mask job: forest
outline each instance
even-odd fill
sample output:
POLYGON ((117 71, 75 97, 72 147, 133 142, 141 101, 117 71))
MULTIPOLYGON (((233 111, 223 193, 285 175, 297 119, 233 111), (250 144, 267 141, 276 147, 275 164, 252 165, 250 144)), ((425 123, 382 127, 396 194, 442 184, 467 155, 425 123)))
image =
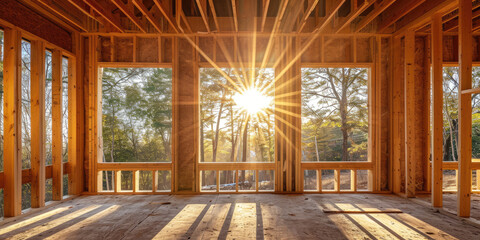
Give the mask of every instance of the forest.
MULTIPOLYGON (((98 160, 102 162, 171 162, 172 101, 172 72, 170 68, 102 68, 100 72, 102 88, 102 123, 103 159, 98 160)), ((139 171, 140 189, 152 189, 152 171, 139 171)), ((133 172, 129 171, 121 171, 122 183, 121 189, 129 191, 132 189, 133 172)), ((159 171, 159 189, 170 189, 170 172, 159 171)), ((107 170, 103 175, 103 186, 105 191, 113 191, 113 172, 107 170)))

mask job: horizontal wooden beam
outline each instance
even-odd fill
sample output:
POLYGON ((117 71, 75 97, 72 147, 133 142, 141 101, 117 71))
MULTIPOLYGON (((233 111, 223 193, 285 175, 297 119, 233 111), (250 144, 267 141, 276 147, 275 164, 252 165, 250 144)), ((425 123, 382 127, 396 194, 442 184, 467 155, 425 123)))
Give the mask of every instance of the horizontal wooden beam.
POLYGON ((116 171, 123 170, 127 171, 144 170, 172 170, 172 163, 138 163, 134 162, 130 163, 125 162, 119 163, 110 163, 106 162, 104 163, 98 163, 97 166, 97 170, 100 171, 116 171))

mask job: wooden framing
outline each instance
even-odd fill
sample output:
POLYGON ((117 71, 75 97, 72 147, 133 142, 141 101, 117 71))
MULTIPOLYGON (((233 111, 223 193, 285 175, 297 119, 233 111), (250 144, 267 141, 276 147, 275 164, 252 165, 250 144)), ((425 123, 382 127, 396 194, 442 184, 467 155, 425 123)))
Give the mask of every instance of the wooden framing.
POLYGON ((43 41, 32 41, 31 70, 31 119, 38 121, 31 121, 31 139, 34 144, 31 145, 31 203, 32 208, 44 207, 45 203, 45 122, 44 124, 45 116, 45 67, 45 47, 43 41))
POLYGON ((443 171, 442 169, 443 155, 443 86, 442 45, 443 41, 441 15, 437 14, 432 17, 432 74, 433 72, 432 81, 432 121, 432 166, 432 207, 442 207, 443 201, 443 171))
POLYGON ((152 171, 154 184, 151 194, 164 194, 156 191, 157 171, 170 170, 172 175, 172 192, 180 194, 200 193, 200 171, 214 170, 219 188, 219 171, 236 171, 236 181, 240 170, 256 171, 258 188, 258 171, 275 170, 275 192, 303 192, 304 170, 317 170, 317 192, 326 192, 321 185, 321 170, 334 170, 335 191, 340 193, 341 170, 351 170, 351 192, 357 192, 356 178, 360 170, 369 170, 369 192, 392 192, 405 197, 414 197, 418 193, 431 192, 433 207, 442 207, 442 169, 458 169, 458 216, 470 216, 471 170, 480 171, 480 164, 471 158, 471 99, 480 89, 472 87, 471 65, 480 61, 478 50, 477 20, 472 21, 479 13, 478 9, 472 14, 472 1, 436 0, 406 1, 350 1, 350 12, 341 10, 346 0, 326 2, 321 14, 318 0, 310 0, 292 10, 293 1, 274 2, 263 0, 261 14, 242 12, 249 3, 233 0, 226 2, 232 9, 231 15, 217 14, 213 0, 197 0, 191 4, 197 11, 187 12, 181 1, 176 1, 176 9, 167 1, 154 0, 148 7, 140 0, 119 1, 70 0, 63 2, 65 9, 48 5, 61 0, 42 0, 39 4, 25 0, 25 6, 37 5, 29 10, 13 1, 4 1, 3 5, 32 14, 30 21, 50 20, 39 27, 50 27, 55 34, 51 36, 13 17, 6 10, 0 11, 0 24, 5 32, 4 84, 5 91, 4 114, 5 170, 0 175, 0 185, 5 191, 5 216, 15 216, 21 214, 21 188, 23 183, 32 183, 32 207, 43 207, 45 178, 53 178, 53 200, 63 200, 63 176, 69 174, 69 194, 78 195, 85 191, 95 194, 112 194, 101 192, 101 171, 112 171, 116 182, 121 181, 120 171, 132 171, 133 191, 124 193, 117 185, 113 194, 147 194, 138 189, 140 171, 152 171), (199 67, 275 67, 277 92, 289 106, 277 106, 276 161, 272 163, 198 163, 199 93, 199 67), (98 70, 102 67, 171 67, 173 71, 173 130, 172 163, 98 163, 102 155, 101 105, 102 91, 98 70), (301 162, 301 79, 301 67, 347 67, 370 67, 369 100, 369 162, 353 163, 301 162), (460 62, 460 78, 458 163, 442 163, 442 94, 442 66, 460 62), (21 170, 21 86, 20 43, 23 37, 32 43, 31 101, 32 111, 32 169, 21 170), (44 142, 45 49, 53 49, 53 165, 45 167, 44 142), (62 163, 62 56, 68 57, 69 163, 62 163), (432 119, 433 127, 431 142, 432 164, 428 162, 428 145, 429 87, 430 45, 433 71, 432 119), (443 33, 458 28, 458 48, 449 48, 457 41, 455 32, 443 33), (254 22, 255 27, 246 31, 244 21, 254 22), (67 13, 68 8, 75 9, 75 13, 67 13), (275 6, 276 13, 267 11, 275 6))
POLYGON ((53 168, 52 183, 52 196, 53 200, 58 201, 63 199, 63 169, 62 165, 63 161, 62 157, 63 155, 63 138, 62 133, 63 129, 62 112, 62 107, 63 103, 62 96, 62 53, 58 50, 54 50, 52 53, 52 164, 53 168))
POLYGON ((4 172, 5 179, 4 196, 4 217, 13 217, 21 214, 22 166, 20 148, 21 150, 21 138, 15 136, 21 136, 21 104, 20 100, 21 96, 21 51, 21 34, 17 29, 5 29, 4 45, 6 50, 4 53, 4 99, 4 172))
POLYGON ((410 28, 405 35, 405 155, 405 167, 406 171, 405 176, 405 181, 406 197, 414 197, 416 188, 415 179, 417 154, 414 147, 416 143, 417 139, 414 125, 418 124, 415 121, 415 104, 414 99, 416 98, 415 93, 415 78, 414 74, 415 48, 415 33, 410 28))
POLYGON ((471 192, 471 178, 472 172, 471 167, 472 155, 472 112, 471 103, 472 97, 470 93, 464 94, 460 91, 471 89, 472 85, 472 17, 472 2, 469 0, 459 0, 459 79, 459 100, 458 105, 459 109, 458 114, 458 157, 459 161, 458 168, 458 181, 457 204, 457 215, 461 217, 469 217, 471 202, 470 196, 471 192))

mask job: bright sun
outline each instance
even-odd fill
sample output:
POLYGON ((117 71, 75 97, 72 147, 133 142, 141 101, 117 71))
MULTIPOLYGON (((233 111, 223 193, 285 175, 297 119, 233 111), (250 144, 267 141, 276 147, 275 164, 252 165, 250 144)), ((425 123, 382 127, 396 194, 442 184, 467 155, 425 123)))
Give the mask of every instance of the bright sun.
POLYGON ((270 104, 272 100, 272 99, 254 88, 250 88, 240 93, 236 93, 233 97, 233 99, 237 105, 251 115, 253 115, 265 110, 270 104))

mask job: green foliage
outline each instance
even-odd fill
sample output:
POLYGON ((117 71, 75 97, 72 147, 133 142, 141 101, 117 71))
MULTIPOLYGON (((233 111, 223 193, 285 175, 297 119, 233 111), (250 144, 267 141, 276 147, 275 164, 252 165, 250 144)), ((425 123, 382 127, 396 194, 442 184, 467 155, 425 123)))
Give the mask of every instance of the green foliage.
POLYGON ((172 96, 172 74, 171 69, 148 69, 126 68, 104 68, 102 78, 102 121, 103 125, 102 130, 104 153, 104 161, 109 162, 171 162, 171 154, 172 96))

